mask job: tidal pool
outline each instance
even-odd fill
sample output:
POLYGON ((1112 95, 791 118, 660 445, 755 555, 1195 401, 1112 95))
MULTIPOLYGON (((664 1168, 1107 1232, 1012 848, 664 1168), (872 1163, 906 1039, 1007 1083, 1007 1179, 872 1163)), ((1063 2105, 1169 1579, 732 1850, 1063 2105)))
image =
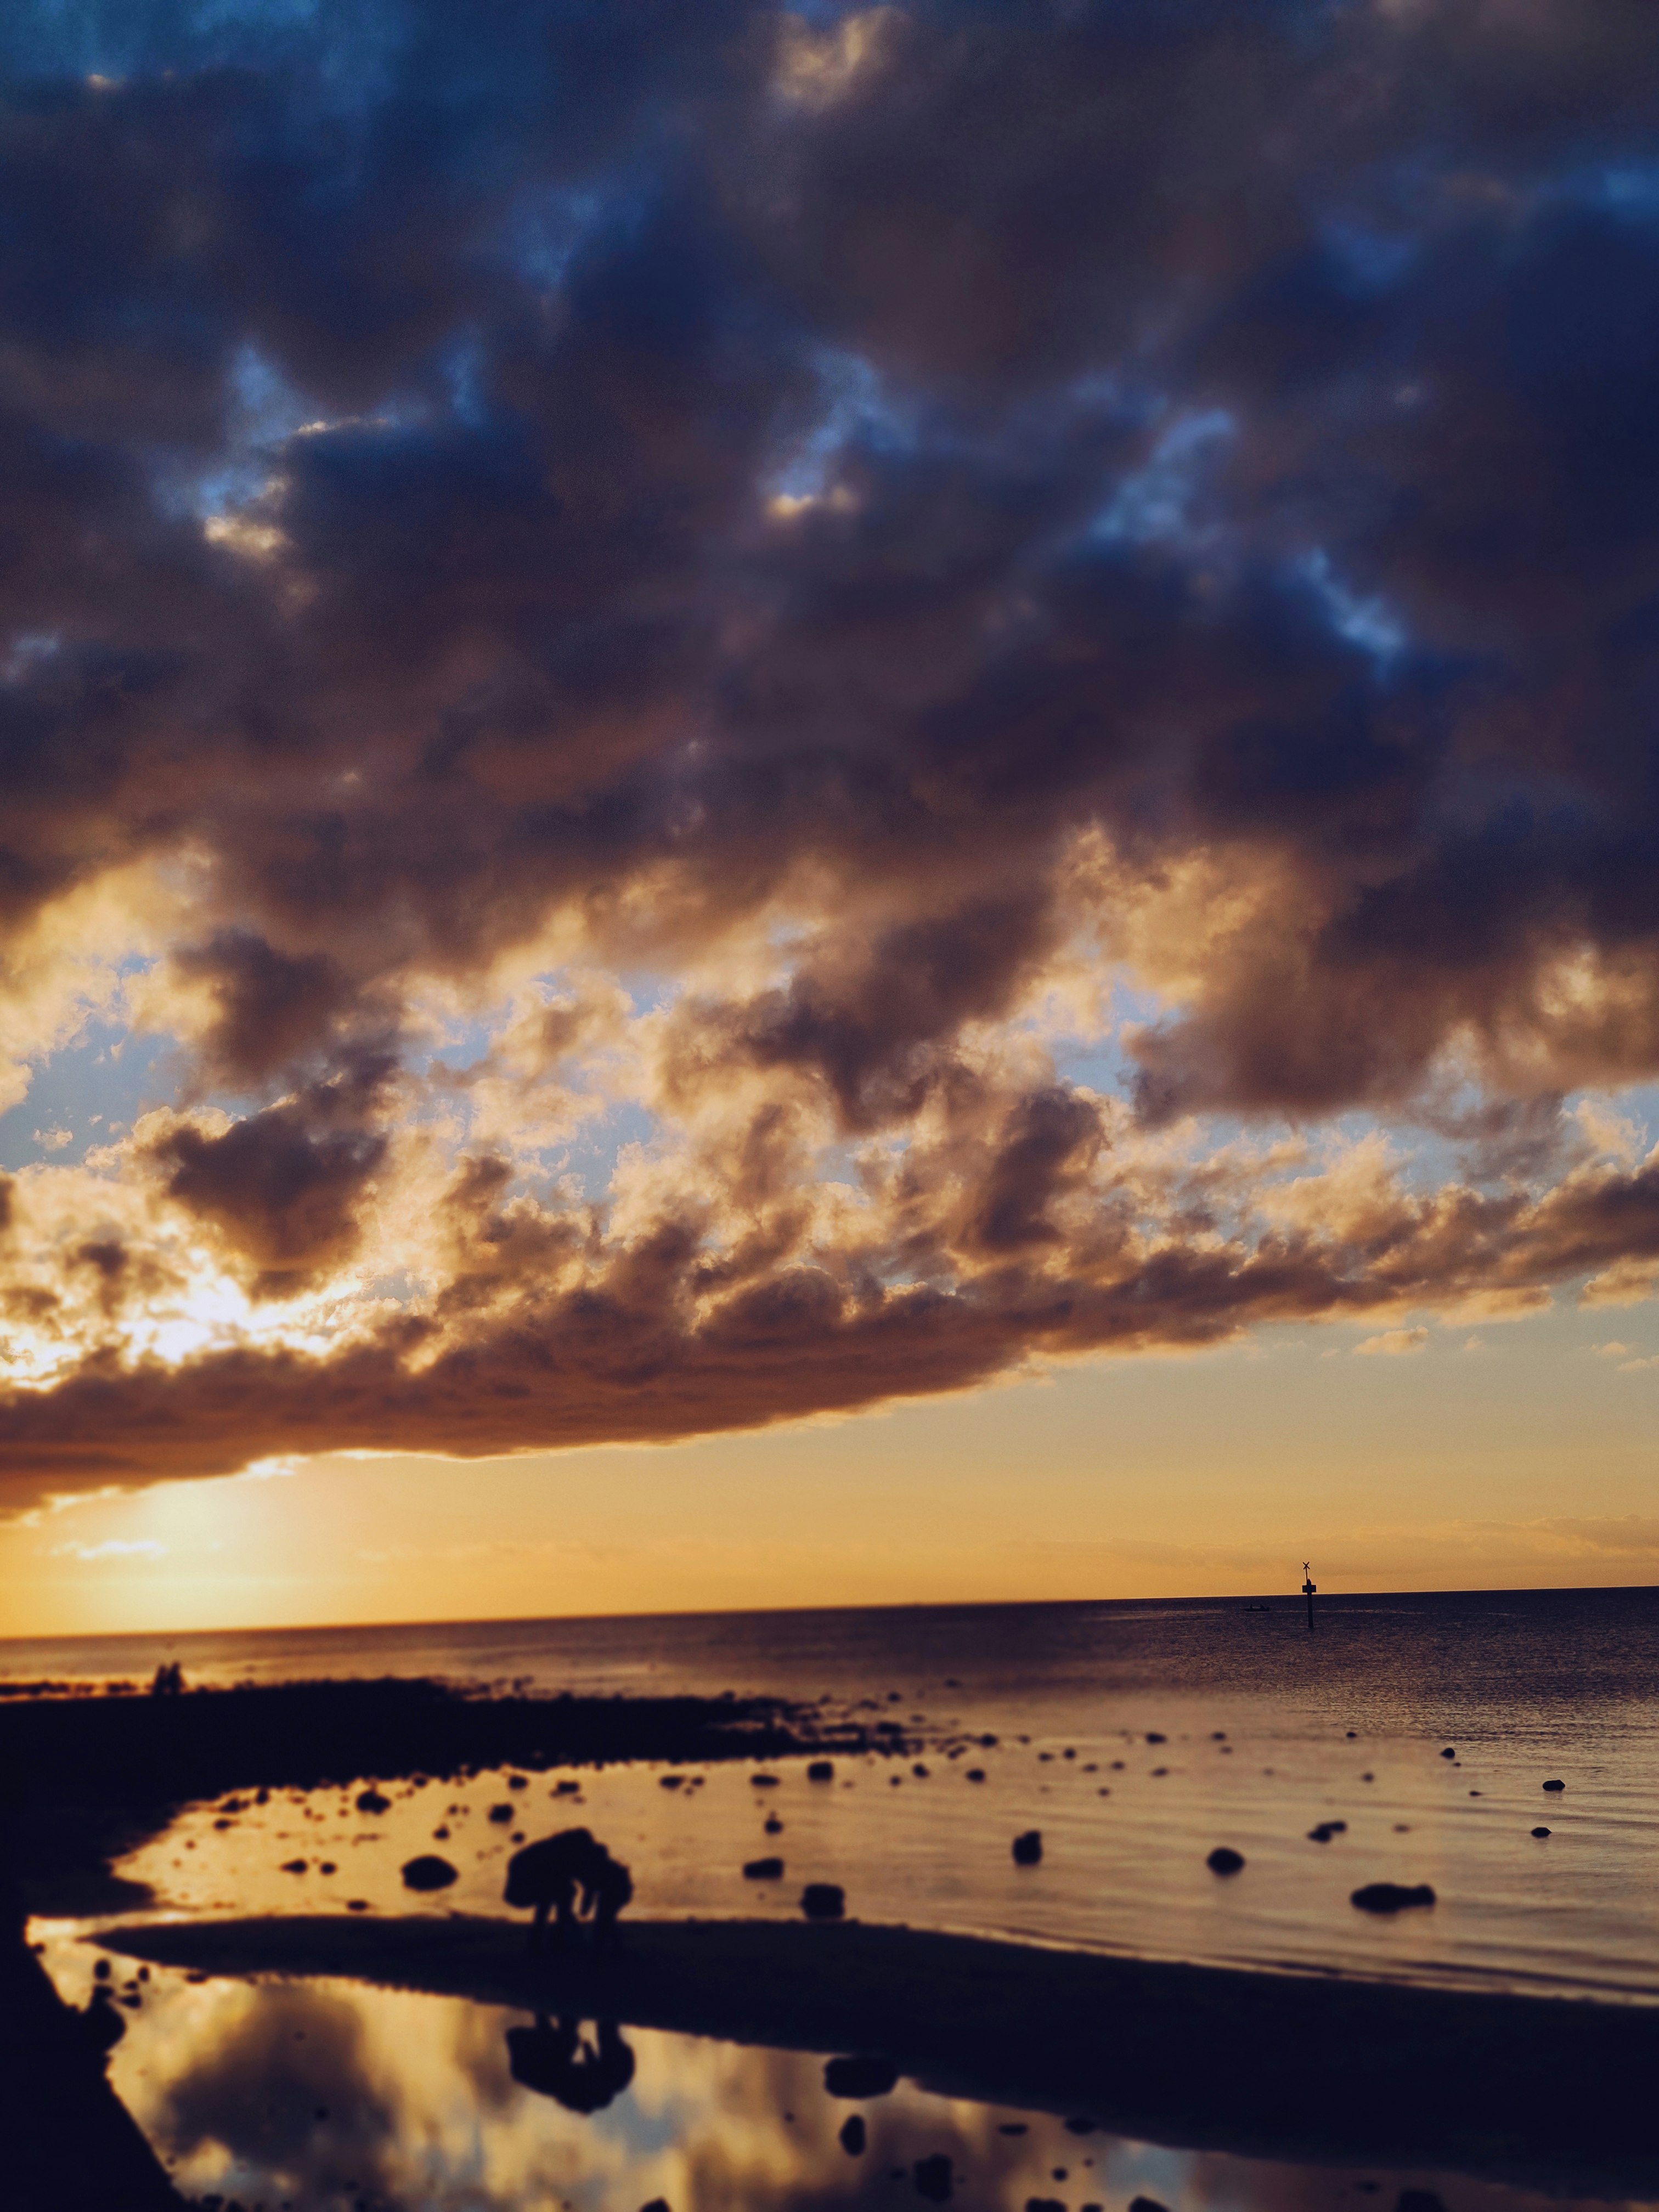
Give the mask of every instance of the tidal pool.
MULTIPOLYGON (((1384 2212, 1557 2212, 1571 2200, 1469 2175, 1293 2165, 1123 2140, 1074 2117, 984 2105, 904 2081, 858 2097, 831 2094, 824 2055, 766 2049, 590 2020, 580 2021, 331 1980, 222 1980, 116 1962, 127 2031, 110 2058, 111 2081, 188 2201, 214 2212, 805 2212, 807 2207, 958 2205, 988 2212, 1132 2212, 1139 2198, 1170 2211, 1304 2212, 1376 2203, 1384 2212)), ((63 1995, 77 2002, 89 1996, 99 1954, 65 1924, 48 1933, 46 1960, 63 1995)))

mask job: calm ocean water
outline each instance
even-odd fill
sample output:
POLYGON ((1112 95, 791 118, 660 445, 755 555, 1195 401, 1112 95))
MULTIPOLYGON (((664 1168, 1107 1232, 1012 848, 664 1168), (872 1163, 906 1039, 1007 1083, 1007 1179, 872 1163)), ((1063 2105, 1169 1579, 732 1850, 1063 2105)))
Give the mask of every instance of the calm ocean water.
MULTIPOLYGON (((861 1916, 1153 1955, 1659 1999, 1659 1591, 1632 1590, 1322 1598, 1313 1636, 1294 1601, 1151 1602, 799 1612, 102 1639, 0 1645, 0 1676, 143 1676, 167 1657, 196 1681, 394 1673, 581 1691, 770 1691, 854 1710, 868 1699, 932 1742, 961 1731, 996 1735, 996 1747, 902 1780, 884 1764, 845 1770, 833 1793, 788 1789, 790 1876, 842 1881, 861 1916), (1432 1883, 1436 1910, 1377 1922, 1349 1906, 1352 1889, 1375 1878, 1432 1883), (1041 1869, 1012 1869, 1007 1838, 1032 1826, 1046 1838, 1041 1869), (1245 1875, 1218 1885, 1202 1863, 1220 1841, 1246 1854, 1245 1875), (1324 1844, 1309 1832, 1334 1819, 1348 1826, 1324 1844)), ((645 1912, 779 1911, 735 1873, 756 1848, 762 1802, 738 1770, 715 1768, 695 1796, 662 1792, 649 1772, 617 1768, 585 1781, 586 1819, 626 1846, 645 1912)), ((296 1902, 258 1824, 214 1832, 204 1808, 133 1863, 180 1908, 219 1908, 233 1897, 296 1902)), ((430 1832, 429 1805, 400 1798, 374 1849, 328 1829, 377 1903, 364 1862, 395 1865, 430 1832)), ((457 1903, 493 1906, 500 1877, 492 1839, 479 1835, 457 1903)), ((478 1822, 489 1791, 483 1778, 467 1791, 478 1822)))
MULTIPOLYGON (((805 1881, 841 1881, 856 1917, 1152 1956, 1650 2002, 1659 2001, 1659 1591, 1630 1590, 1322 1599, 1315 1635, 1292 1600, 921 1608, 100 1639, 0 1646, 0 1678, 144 1678, 165 1657, 197 1681, 398 1673, 574 1692, 766 1691, 902 1720, 926 1747, 919 1760, 839 1759, 833 1787, 807 1784, 799 1760, 773 1762, 775 1786, 757 1789, 750 1765, 720 1765, 674 1790, 648 1767, 538 1777, 513 1800, 522 1833, 583 1821, 632 1866, 642 1914, 790 1915, 805 1881), (1352 1907, 1351 1891, 1376 1878, 1434 1885, 1437 1906, 1380 1921, 1352 1907), (745 1882, 740 1864, 764 1850, 786 1858, 782 1884, 745 1882), (1009 1839, 1034 1826, 1045 1838, 1040 1867, 1015 1868, 1009 1839), (1219 1881, 1204 1863, 1218 1842, 1244 1853, 1244 1872, 1219 1881)), ((1431 2188, 1448 2212, 1526 2212, 1543 2203, 1514 2175, 1354 2174, 1097 2137, 1079 2142, 1049 2117, 997 2112, 906 2086, 868 2111, 871 2150, 852 2158, 814 2059, 629 2030, 625 2081, 599 2103, 568 2104, 514 2076, 509 2033, 529 2024, 483 2007, 323 1981, 252 1986, 158 1973, 142 1991, 111 2078, 190 2191, 246 2203, 478 2212, 667 2203, 674 2212, 912 2200, 891 2179, 939 2154, 974 2177, 973 2203, 1016 2212, 1034 2196, 1083 2212, 1148 2194, 1162 2205, 1340 2212, 1358 2190, 1391 2212, 1401 2190, 1431 2188)), ((350 1789, 290 1794, 234 1815, 199 1805, 123 1864, 173 1913, 422 1909, 398 1880, 406 1857, 440 1847, 462 1876, 430 1909, 497 1911, 509 1836, 487 1813, 507 1796, 505 1773, 421 1790, 388 1781, 384 1817, 356 1814, 350 1789)), ((38 1925, 60 1988, 83 2002, 92 1973, 82 1925, 38 1925)))

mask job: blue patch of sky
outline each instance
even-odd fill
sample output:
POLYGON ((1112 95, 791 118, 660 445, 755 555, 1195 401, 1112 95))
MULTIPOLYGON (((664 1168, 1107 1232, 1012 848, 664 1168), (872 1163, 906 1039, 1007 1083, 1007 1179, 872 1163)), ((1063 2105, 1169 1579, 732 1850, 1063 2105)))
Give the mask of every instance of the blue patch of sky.
POLYGON ((308 81, 328 96, 331 106, 366 106, 380 96, 386 79, 388 59, 405 38, 405 11, 380 0, 11 0, 0 12, 0 58, 8 74, 27 77, 100 77, 112 83, 165 70, 205 70, 224 65, 259 66, 301 52, 309 64, 308 81))
POLYGON ((62 635, 56 633, 24 633, 12 639, 0 664, 0 680, 10 684, 27 683, 37 665, 53 658, 61 650, 62 635))
POLYGON ((289 382, 280 368, 252 343, 239 347, 228 368, 224 445, 208 468, 179 468, 162 459, 155 465, 152 479, 157 503, 170 515, 204 519, 234 511, 256 498, 270 481, 280 443, 313 419, 317 411, 289 382))
POLYGON ((1560 183, 1551 197, 1596 205, 1638 222, 1650 222, 1659 218, 1659 161, 1627 161, 1614 164, 1601 164, 1577 172, 1560 183))
POLYGON ((1178 416, 1158 437, 1146 464, 1120 478, 1090 529, 1091 537, 1104 543, 1194 544, 1208 533, 1194 522, 1192 512, 1206 468, 1237 433, 1236 419, 1227 410, 1212 409, 1178 416))
POLYGON ((1408 640, 1405 628, 1380 597, 1364 597, 1351 590, 1336 574, 1328 552, 1321 547, 1306 555, 1297 565, 1298 572, 1313 588, 1334 631, 1370 654, 1381 669, 1386 669, 1405 651, 1408 640))
POLYGON ((902 451, 915 445, 919 433, 917 410, 901 397, 863 356, 845 349, 823 348, 815 356, 822 410, 818 421, 805 436, 797 440, 764 487, 769 496, 798 499, 820 498, 830 486, 839 457, 854 444, 881 453, 902 451))
POLYGON ((613 219, 627 192, 621 180, 576 188, 538 186, 521 194, 511 207, 501 233, 501 247, 511 268, 537 288, 555 291, 562 288, 573 260, 602 223, 613 219))
POLYGON ((125 1132, 142 1113, 166 1103, 172 1094, 171 1075, 176 1073, 175 1047, 167 1037, 133 1034, 118 1024, 95 1019, 71 1042, 35 1066, 28 1096, 0 1116, 0 1168, 13 1170, 45 1162, 61 1165, 78 1163, 88 1150, 125 1132), (41 1141, 58 1130, 68 1130, 71 1141, 66 1146, 41 1141))
POLYGON ((1373 296, 1388 290, 1408 273, 1419 252, 1419 240, 1410 233, 1384 232, 1355 219, 1332 217, 1321 224, 1321 240, 1344 283, 1345 289, 1357 296, 1373 296))
POLYGON ((441 370, 449 394, 451 410, 456 420, 468 428, 481 428, 488 420, 489 410, 485 391, 486 352, 481 337, 474 329, 456 334, 441 357, 441 370))

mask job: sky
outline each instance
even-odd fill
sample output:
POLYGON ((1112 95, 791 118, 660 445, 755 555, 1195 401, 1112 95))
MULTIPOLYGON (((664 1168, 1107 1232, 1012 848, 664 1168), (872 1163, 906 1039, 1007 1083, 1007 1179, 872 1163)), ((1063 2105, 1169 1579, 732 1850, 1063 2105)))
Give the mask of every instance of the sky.
POLYGON ((1659 1396, 1659 85, 1650 0, 16 0, 0 15, 0 1626, 9 1632, 1293 1589, 1309 1553, 1326 1589, 1645 1583, 1659 1564, 1653 1437, 1659 1396))

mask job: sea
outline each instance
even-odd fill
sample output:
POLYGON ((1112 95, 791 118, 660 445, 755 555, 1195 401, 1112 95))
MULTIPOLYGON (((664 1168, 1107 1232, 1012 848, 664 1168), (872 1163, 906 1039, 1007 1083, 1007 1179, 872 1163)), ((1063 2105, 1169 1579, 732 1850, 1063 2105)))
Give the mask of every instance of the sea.
MULTIPOLYGON (((481 1687, 599 1694, 766 1692, 906 1729, 907 1756, 839 1758, 831 1786, 808 1784, 799 1760, 702 1768, 672 1789, 648 1765, 533 1777, 517 1832, 582 1821, 633 1869, 636 1912, 655 1917, 795 1916, 805 1881, 839 1882, 856 1917, 1106 1953, 1646 2006, 1659 2003, 1659 1590, 1341 1595, 1243 1599, 805 1611, 255 1632, 0 1643, 0 1683, 144 1680, 166 1661, 193 1683, 423 1674, 481 1687), (1431 1887, 1434 1906, 1380 1917, 1353 1908, 1353 1891, 1376 1881, 1431 1887), (740 1869, 763 1850, 786 1859, 785 1881, 756 1885, 740 1869), (1037 1829, 1041 1863, 1015 1865, 1011 1838, 1037 1829), (1219 1844, 1245 1863, 1223 1879, 1206 1863, 1219 1844)), ((1447 2212, 1545 2201, 1515 2174, 1395 2175, 1283 2166, 1188 2147, 1062 2137, 1057 2119, 976 2108, 903 2084, 870 2116, 880 2154, 848 2155, 811 2058, 633 2031, 630 2079, 602 2109, 574 2112, 513 2079, 506 2018, 483 2007, 341 1983, 202 1983, 156 1972, 135 2004, 111 2076, 193 2203, 378 2212, 595 2212, 908 2202, 900 2181, 943 2143, 977 2208, 1255 2205, 1281 2212, 1363 2194, 1435 2196, 1447 2212)), ((378 1822, 354 1814, 351 1790, 277 1794, 265 1808, 190 1808, 118 1869, 150 1884, 168 1916, 411 1906, 398 1871, 441 1827, 461 1880, 429 1909, 499 1911, 507 1836, 487 1814, 509 1786, 504 1772, 435 1793, 399 1790, 378 1822)), ((54 1978, 75 2002, 90 1991, 94 1923, 36 1923, 54 1978)))

